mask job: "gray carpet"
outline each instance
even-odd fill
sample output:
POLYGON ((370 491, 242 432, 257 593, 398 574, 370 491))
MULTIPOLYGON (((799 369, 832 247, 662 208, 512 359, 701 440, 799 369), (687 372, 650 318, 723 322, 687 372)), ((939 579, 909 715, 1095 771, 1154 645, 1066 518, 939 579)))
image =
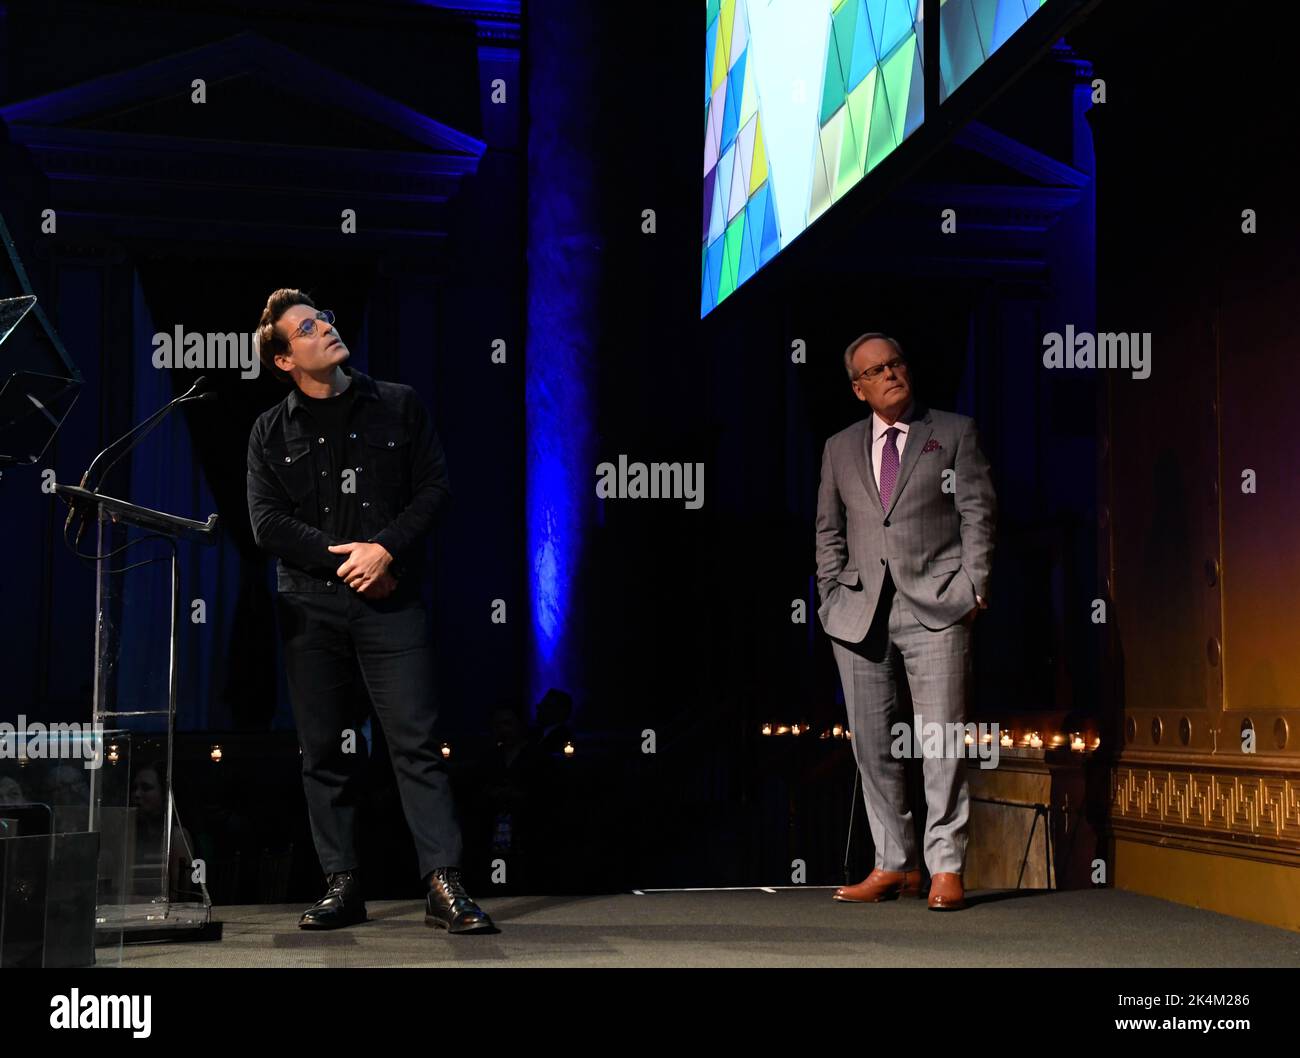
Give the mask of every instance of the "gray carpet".
MULTIPOLYGON (((480 901, 503 931, 496 935, 452 937, 423 925, 423 904, 416 901, 369 902, 369 922, 338 931, 308 932, 295 928, 302 906, 235 906, 214 908, 214 917, 224 923, 224 939, 216 942, 125 945, 121 956, 125 967, 371 967, 498 966, 533 967, 1295 967, 1300 966, 1300 934, 1119 890, 975 893, 969 910, 944 914, 928 911, 924 899, 864 905, 833 903, 828 888, 647 892, 585 897, 505 897, 480 901)), ((100 949, 100 965, 111 963, 114 953, 100 949)))

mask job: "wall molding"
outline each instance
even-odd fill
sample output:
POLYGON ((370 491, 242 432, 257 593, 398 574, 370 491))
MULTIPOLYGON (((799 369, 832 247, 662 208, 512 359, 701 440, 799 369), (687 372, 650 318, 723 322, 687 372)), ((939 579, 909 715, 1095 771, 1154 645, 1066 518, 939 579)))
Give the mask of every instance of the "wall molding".
POLYGON ((1300 767, 1258 766, 1180 761, 1131 760, 1117 763, 1111 771, 1111 831, 1125 839, 1223 855, 1232 855, 1300 866, 1300 767))

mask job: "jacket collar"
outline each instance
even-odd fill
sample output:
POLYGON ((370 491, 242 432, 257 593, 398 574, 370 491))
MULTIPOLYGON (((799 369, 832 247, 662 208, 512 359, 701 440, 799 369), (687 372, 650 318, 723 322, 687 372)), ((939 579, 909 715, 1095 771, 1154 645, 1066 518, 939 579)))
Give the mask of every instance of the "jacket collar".
MULTIPOLYGON (((343 372, 353 380, 350 388, 356 389, 356 399, 378 399, 378 388, 373 379, 356 369, 344 365, 343 372)), ((295 385, 286 399, 288 412, 291 418, 306 407, 301 390, 295 385)))

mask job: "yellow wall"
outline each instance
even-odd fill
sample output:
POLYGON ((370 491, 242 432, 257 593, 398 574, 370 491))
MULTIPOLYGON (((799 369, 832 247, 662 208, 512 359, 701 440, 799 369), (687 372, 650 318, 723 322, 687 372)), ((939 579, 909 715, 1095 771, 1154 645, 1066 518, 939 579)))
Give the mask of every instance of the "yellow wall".
POLYGON ((1115 887, 1266 924, 1300 931, 1300 867, 1250 860, 1234 856, 1208 854, 1117 839, 1115 846, 1115 887))

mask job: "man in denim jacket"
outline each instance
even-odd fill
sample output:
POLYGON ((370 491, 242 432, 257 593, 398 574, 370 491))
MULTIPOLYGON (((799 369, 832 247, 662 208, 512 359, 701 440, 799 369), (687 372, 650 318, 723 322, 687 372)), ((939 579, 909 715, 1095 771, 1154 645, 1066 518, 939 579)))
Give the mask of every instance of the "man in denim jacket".
POLYGON ((428 413, 410 386, 377 381, 344 365, 350 352, 333 325, 333 312, 320 312, 302 291, 282 288, 269 296, 257 333, 261 362, 292 391, 257 419, 249 438, 247 488, 250 519, 256 544, 277 557, 277 610, 292 704, 302 749, 304 787, 314 841, 328 890, 300 919, 302 929, 330 929, 366 920, 357 864, 355 822, 361 759, 354 746, 362 718, 349 714, 351 674, 359 670, 389 744, 395 776, 426 884, 426 924, 458 933, 493 931, 492 921, 464 891, 460 874, 462 843, 440 747, 435 738, 436 705, 427 618, 418 589, 425 540, 450 496, 444 453, 428 413))

